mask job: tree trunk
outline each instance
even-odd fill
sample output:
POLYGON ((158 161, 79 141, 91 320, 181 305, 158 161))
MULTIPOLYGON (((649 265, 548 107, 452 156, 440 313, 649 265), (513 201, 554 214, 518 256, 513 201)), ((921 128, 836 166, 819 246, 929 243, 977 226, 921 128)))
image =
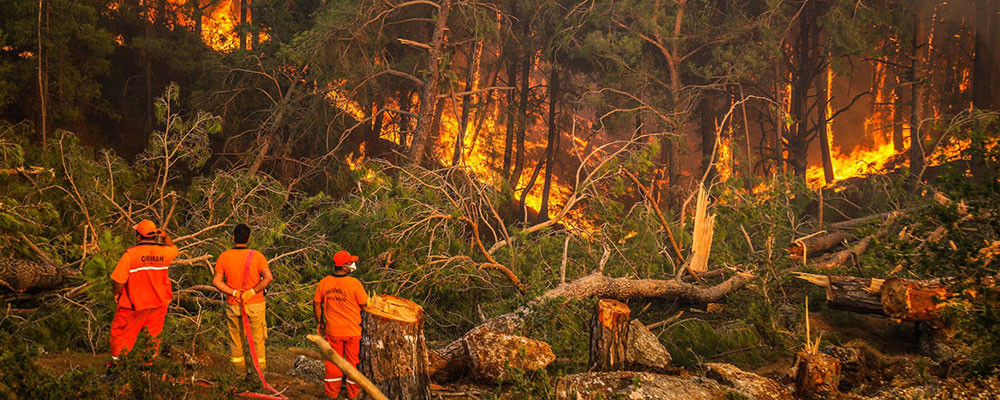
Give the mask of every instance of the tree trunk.
POLYGON ((367 157, 371 158, 379 156, 388 150, 382 144, 381 137, 381 133, 383 129, 383 123, 385 112, 381 111, 384 106, 384 100, 380 100, 379 102, 375 103, 374 112, 377 113, 374 118, 366 141, 365 152, 367 157))
POLYGON ((246 2, 249 0, 238 0, 239 18, 238 36, 239 38, 239 50, 246 50, 247 48, 246 34, 247 12, 247 7, 246 2))
POLYGON ((589 371, 607 371, 624 370, 626 366, 627 356, 630 311, 627 305, 616 300, 608 299, 600 299, 597 304, 590 325, 590 352, 589 371))
MULTIPOLYGON (((514 187, 517 185, 523 172, 526 156, 525 145, 528 120, 528 98, 530 90, 530 74, 532 67, 532 57, 529 53, 522 61, 520 98, 516 115, 517 126, 516 149, 516 158, 513 172, 512 172, 510 181, 514 187)), ((522 199, 522 209, 524 202, 522 199)))
POLYGON ((389 399, 430 399, 428 368, 428 357, 423 330, 424 317, 422 307, 409 300, 393 296, 381 294, 371 298, 362 316, 363 336, 361 342, 360 359, 359 368, 389 399))
MULTIPOLYGON (((507 94, 507 102, 506 106, 507 114, 507 120, 505 128, 505 140, 502 176, 510 182, 513 187, 517 183, 510 181, 512 174, 512 159, 514 143, 515 130, 515 110, 514 105, 516 101, 516 90, 511 89, 507 94)), ((515 62, 510 62, 507 68, 507 73, 508 87, 517 88, 517 67, 515 62)))
POLYGON ((819 114, 818 125, 822 163, 824 172, 825 182, 828 184, 833 182, 835 178, 832 162, 830 143, 830 136, 833 132, 828 132, 828 126, 827 119, 831 117, 827 113, 828 109, 829 97, 828 88, 830 83, 829 78, 828 66, 819 75, 819 82, 816 86, 818 101, 817 109, 819 114))
POLYGON ((807 252, 807 256, 823 252, 839 245, 851 236, 847 233, 842 231, 835 231, 830 233, 811 237, 807 239, 802 240, 791 243, 788 247, 788 251, 792 256, 796 256, 800 258, 807 252))
POLYGON ((15 292, 30 292, 46 290, 55 288, 62 284, 64 276, 59 267, 50 263, 9 258, 0 258, 0 289, 6 289, 15 292))
MULTIPOLYGON (((410 130, 410 116, 407 114, 401 114, 398 123, 399 140, 398 145, 404 148, 407 146, 407 135, 410 130)), ((408 90, 404 90, 400 96, 399 104, 402 111, 411 112, 412 106, 412 93, 408 90)))
POLYGON ((47 112, 47 76, 44 66, 43 35, 42 31, 43 27, 43 11, 46 5, 43 0, 38 0, 37 34, 38 47, 37 62, 38 60, 37 73, 40 106, 41 118, 40 125, 41 129, 40 133, 42 149, 44 149, 47 138, 47 123, 48 119, 47 112))
POLYGON ((702 162, 701 166, 703 173, 707 172, 706 182, 713 182, 716 174, 717 173, 713 161, 713 151, 717 142, 716 115, 716 102, 712 95, 706 95, 702 97, 700 111, 701 116, 700 121, 702 162))
POLYGON ((203 21, 203 10, 200 4, 200 0, 194 0, 191 2, 192 6, 192 17, 194 21, 195 25, 194 27, 196 36, 202 41, 203 21))
POLYGON ((426 154, 428 143, 433 143, 433 115, 436 108, 440 75, 440 65, 439 61, 441 57, 444 39, 444 32, 447 27, 447 21, 451 6, 451 0, 441 0, 434 31, 432 35, 427 61, 427 76, 424 82, 424 89, 421 98, 416 130, 414 134, 408 156, 412 165, 421 165, 426 154))
POLYGON ((897 76, 896 81, 897 85, 893 90, 895 99, 893 105, 892 117, 893 121, 893 127, 892 125, 894 151, 898 154, 903 152, 904 146, 903 121, 904 121, 902 109, 903 107, 903 103, 901 99, 902 91, 899 85, 899 79, 897 76))
MULTIPOLYGON (((466 133, 471 105, 471 101, 473 97, 470 93, 462 96, 462 101, 461 114, 458 123, 458 129, 452 162, 452 166, 457 166, 463 158, 464 138, 466 133)), ((464 88, 464 92, 472 91, 476 65, 473 60, 474 56, 482 42, 477 41, 474 45, 474 48, 468 58, 468 66, 466 79, 464 88)))
POLYGON ((885 313, 894 318, 907 321, 928 321, 936 318, 938 312, 943 306, 943 301, 951 294, 944 286, 932 281, 916 281, 893 278, 885 281, 881 286, 880 299, 885 313))
POLYGON ((838 394, 838 387, 840 379, 841 368, 839 360, 831 356, 821 353, 799 352, 795 356, 794 368, 796 372, 795 381, 796 397, 805 400, 837 398, 838 394))
POLYGON ((794 400, 793 392, 786 386, 780 384, 772 379, 742 370, 730 364, 720 363, 705 363, 707 377, 715 380, 723 384, 734 388, 741 392, 748 394, 752 398, 763 400, 794 400))
POLYGON ((549 219, 548 212, 549 200, 552 183, 552 175, 554 167, 556 153, 559 146, 559 134, 556 119, 560 86, 558 66, 553 59, 552 68, 552 74, 549 91, 549 99, 548 134, 546 151, 545 174, 543 182, 543 187, 541 203, 538 217, 539 221, 545 221, 549 219))
POLYGON ((973 103, 976 108, 987 110, 996 109, 1000 104, 994 104, 995 91, 1000 91, 1000 82, 994 81, 1000 64, 997 64, 998 54, 996 47, 1000 34, 996 31, 1000 30, 1000 16, 998 16, 998 9, 1000 5, 997 0, 977 0, 976 5, 974 62, 972 87, 973 91, 973 103))
POLYGON ((924 43, 925 37, 923 17, 923 13, 919 5, 914 5, 913 20, 912 55, 912 64, 909 71, 911 84, 911 112, 910 121, 911 131, 910 159, 910 172, 912 176, 919 177, 922 173, 924 165, 924 156, 921 137, 921 125, 923 97, 924 92, 922 51, 926 44, 924 43))

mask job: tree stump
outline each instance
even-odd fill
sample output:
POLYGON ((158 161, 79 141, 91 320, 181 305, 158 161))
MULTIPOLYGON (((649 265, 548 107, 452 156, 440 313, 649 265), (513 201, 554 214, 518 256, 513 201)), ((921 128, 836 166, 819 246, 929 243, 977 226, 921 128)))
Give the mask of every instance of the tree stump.
POLYGON ((798 352, 795 358, 794 368, 796 372, 795 381, 796 397, 808 400, 833 398, 837 395, 840 378, 841 366, 838 359, 828 355, 820 353, 798 352))
POLYGON ((913 281, 895 278, 884 281, 881 288, 881 301, 886 314, 891 317, 906 321, 928 321, 934 319, 938 310, 943 307, 943 302, 949 295, 949 291, 944 286, 924 281, 913 281))
POLYGON ((610 299, 600 299, 597 305, 590 326, 590 370, 595 371, 613 371, 625 369, 627 356, 627 347, 630 310, 624 303, 610 299))
POLYGON ((424 320, 422 307, 409 300, 389 295, 376 295, 370 299, 362 315, 362 324, 363 332, 360 349, 360 370, 367 377, 390 399, 430 399, 428 368, 428 357, 423 329, 424 320))

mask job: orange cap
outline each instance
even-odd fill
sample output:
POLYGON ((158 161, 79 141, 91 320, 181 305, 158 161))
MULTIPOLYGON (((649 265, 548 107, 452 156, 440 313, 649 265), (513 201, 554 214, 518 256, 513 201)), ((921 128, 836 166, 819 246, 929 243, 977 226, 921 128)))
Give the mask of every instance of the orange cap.
POLYGON ((133 227, 140 235, 145 236, 152 236, 157 230, 156 224, 146 218, 137 224, 133 227))
POLYGON ((345 250, 341 250, 334 254, 333 259, 336 266, 343 266, 351 262, 357 261, 359 257, 351 255, 351 254, 345 250))

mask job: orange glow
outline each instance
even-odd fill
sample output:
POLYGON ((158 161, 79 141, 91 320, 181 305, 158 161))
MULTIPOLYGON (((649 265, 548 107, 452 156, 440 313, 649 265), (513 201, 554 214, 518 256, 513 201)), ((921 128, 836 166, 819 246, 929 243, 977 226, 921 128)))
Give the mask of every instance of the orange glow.
POLYGON ((733 176, 733 159, 731 145, 731 136, 727 136, 720 139, 717 145, 718 147, 717 151, 718 159, 716 166, 720 181, 727 181, 733 176))

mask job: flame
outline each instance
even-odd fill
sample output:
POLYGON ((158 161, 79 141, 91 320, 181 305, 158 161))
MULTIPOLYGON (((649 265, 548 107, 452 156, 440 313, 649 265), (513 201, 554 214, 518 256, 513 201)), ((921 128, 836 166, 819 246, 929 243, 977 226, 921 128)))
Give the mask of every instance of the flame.
POLYGON ((718 154, 718 160, 716 164, 719 179, 724 182, 730 179, 733 174, 733 158, 731 144, 731 136, 726 136, 719 140, 717 152, 718 154))

